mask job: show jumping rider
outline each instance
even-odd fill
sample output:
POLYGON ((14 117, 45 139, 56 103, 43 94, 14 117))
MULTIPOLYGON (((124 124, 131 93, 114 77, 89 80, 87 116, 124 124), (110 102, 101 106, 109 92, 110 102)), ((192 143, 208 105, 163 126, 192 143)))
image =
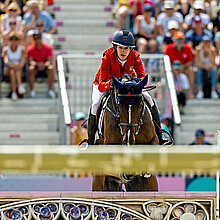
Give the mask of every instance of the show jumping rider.
MULTIPOLYGON (((113 46, 107 49, 103 54, 102 60, 100 68, 96 74, 93 84, 92 99, 92 106, 90 110, 88 125, 88 136, 90 136, 93 130, 96 126, 96 114, 97 110, 101 97, 108 93, 112 86, 112 76, 119 78, 124 74, 128 74, 138 78, 145 78, 145 73, 142 61, 140 57, 140 54, 133 49, 135 46, 133 34, 131 32, 124 30, 119 30, 115 35, 112 42, 113 46)), ((150 96, 146 90, 142 94, 146 97, 150 104, 152 108, 152 116, 155 122, 160 126, 160 120, 157 107, 155 103, 150 96)), ((161 145, 168 141, 163 140, 160 133, 159 137, 159 144, 161 145)), ((88 144, 94 144, 95 133, 89 140, 88 144)))

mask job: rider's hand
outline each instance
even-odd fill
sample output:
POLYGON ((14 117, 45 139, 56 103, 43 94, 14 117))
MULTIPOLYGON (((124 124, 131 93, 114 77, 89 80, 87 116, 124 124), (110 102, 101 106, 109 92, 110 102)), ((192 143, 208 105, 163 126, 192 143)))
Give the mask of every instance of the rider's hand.
POLYGON ((114 86, 112 78, 109 82, 109 87, 113 88, 114 86))
POLYGON ((137 83, 143 80, 141 79, 143 78, 135 78, 135 82, 137 83))

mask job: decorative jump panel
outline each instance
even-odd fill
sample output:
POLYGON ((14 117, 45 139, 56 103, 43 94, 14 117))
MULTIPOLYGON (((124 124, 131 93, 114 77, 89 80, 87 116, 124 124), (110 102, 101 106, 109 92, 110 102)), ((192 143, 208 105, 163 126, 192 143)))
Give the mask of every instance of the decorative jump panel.
POLYGON ((200 198, 162 198, 124 197, 107 197, 105 198, 48 198, 20 200, 15 202, 12 199, 9 203, 5 200, 0 200, 2 205, 0 206, 1 220, 55 220, 59 219, 72 220, 137 220, 141 219, 168 220, 215 220, 215 209, 216 203, 215 198, 208 197, 200 198), (3 204, 4 202, 8 204, 3 204))

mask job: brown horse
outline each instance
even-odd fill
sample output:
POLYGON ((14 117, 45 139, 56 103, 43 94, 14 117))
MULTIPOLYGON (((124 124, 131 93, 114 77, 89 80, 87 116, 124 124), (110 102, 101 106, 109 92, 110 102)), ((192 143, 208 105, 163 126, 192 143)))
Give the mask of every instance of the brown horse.
MULTIPOLYGON (((121 82, 113 77, 114 88, 111 92, 108 98, 104 113, 102 135, 102 144, 112 144, 133 145, 137 144, 154 145, 158 145, 159 143, 149 108, 145 103, 142 93, 142 90, 147 82, 147 75, 144 79, 137 83, 133 77, 129 75, 124 75, 121 82)), ((117 176, 109 175, 95 175, 93 178, 93 185, 92 187, 93 191, 122 191, 122 187, 124 183, 126 191, 157 191, 158 189, 157 181, 155 176, 147 174, 139 175, 131 175, 121 174, 117 176)))

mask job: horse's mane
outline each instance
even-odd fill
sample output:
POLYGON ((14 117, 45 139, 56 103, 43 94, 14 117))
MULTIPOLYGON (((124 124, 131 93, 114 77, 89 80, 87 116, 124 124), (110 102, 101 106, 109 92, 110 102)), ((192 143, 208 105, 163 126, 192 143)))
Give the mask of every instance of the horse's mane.
POLYGON ((125 74, 118 79, 120 82, 130 81, 134 81, 132 82, 138 83, 139 81, 139 79, 135 77, 132 77, 134 76, 127 74, 125 74))

